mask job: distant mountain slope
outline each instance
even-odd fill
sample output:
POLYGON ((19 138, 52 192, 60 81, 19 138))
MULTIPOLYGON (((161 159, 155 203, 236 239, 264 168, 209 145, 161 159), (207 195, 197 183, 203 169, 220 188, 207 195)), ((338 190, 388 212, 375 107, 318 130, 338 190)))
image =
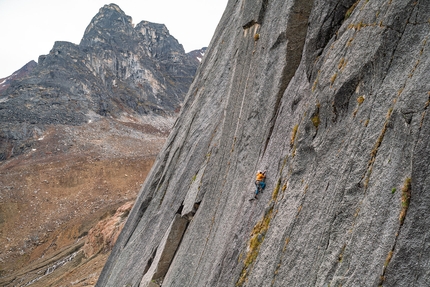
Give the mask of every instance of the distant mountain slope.
POLYGON ((187 53, 188 55, 197 60, 200 62, 201 62, 203 58, 206 53, 207 47, 204 47, 204 48, 196 50, 191 51, 187 53))
POLYGON ((0 95, 0 159, 5 159, 22 152, 32 142, 24 142, 36 136, 48 125, 81 125, 96 117, 108 117, 118 119, 131 118, 135 121, 142 122, 143 118, 161 116, 166 117, 173 116, 180 108, 185 95, 192 81, 199 63, 187 54, 175 38, 171 36, 164 25, 142 21, 134 27, 130 18, 115 4, 103 6, 88 26, 80 44, 76 45, 68 42, 56 42, 48 55, 40 56, 37 67, 26 77, 11 82, 9 87, 0 95))

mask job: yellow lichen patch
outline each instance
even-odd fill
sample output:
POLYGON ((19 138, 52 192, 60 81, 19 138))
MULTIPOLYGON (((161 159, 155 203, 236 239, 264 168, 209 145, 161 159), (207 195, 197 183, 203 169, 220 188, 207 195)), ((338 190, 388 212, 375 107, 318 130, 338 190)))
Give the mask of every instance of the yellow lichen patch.
POLYGON ((334 73, 330 79, 331 86, 333 84, 336 79, 338 74, 336 73, 338 72, 334 73))
POLYGON ((358 107, 354 110, 353 115, 354 118, 358 112, 359 106, 361 106, 361 105, 364 101, 365 100, 364 96, 361 96, 357 98, 358 107))
POLYGON ((384 263, 384 268, 386 268, 390 262, 393 254, 393 253, 392 249, 388 254, 386 259, 384 263))
POLYGON ((411 178, 407 177, 402 188, 401 202, 402 208, 399 217, 400 224, 402 225, 406 216, 407 211, 409 206, 411 194, 411 178))
POLYGON ((427 108, 430 104, 430 92, 428 92, 429 98, 427 102, 425 104, 424 109, 428 109, 427 108))
POLYGON ((293 128, 291 135, 290 146, 293 147, 294 145, 297 134, 298 128, 298 124, 296 124, 293 128))
POLYGON ((341 262, 342 262, 344 254, 344 252, 346 248, 346 244, 344 244, 338 257, 338 261, 341 262))
POLYGON ((345 19, 348 19, 352 14, 357 5, 359 4, 360 0, 359 0, 355 2, 347 11, 345 15, 345 19))
POLYGON ((279 179, 277 184, 272 194, 272 201, 276 201, 279 191, 281 183, 280 179, 279 179))
POLYGON ((362 29, 361 28, 365 27, 368 25, 364 24, 361 20, 355 27, 358 31, 362 29))
POLYGON ((361 28, 368 27, 375 27, 379 25, 376 23, 372 23, 368 24, 363 22, 364 21, 361 21, 357 23, 356 24, 352 23, 348 25, 348 29, 354 29, 358 31, 362 30, 361 29, 361 28))
POLYGON ((282 186, 282 190, 284 193, 287 187, 287 183, 284 183, 283 188, 282 186))
POLYGON ((371 153, 371 162, 372 164, 376 156, 378 150, 381 144, 386 132, 391 115, 392 115, 393 109, 391 106, 388 111, 386 116, 386 120, 384 124, 383 128, 380 135, 377 140, 371 153))
POLYGON ((292 151, 291 156, 294 158, 296 154, 296 146, 294 146, 292 151))
POLYGON ((338 64, 338 69, 341 69, 344 63, 345 59, 343 58, 342 57, 338 64))
POLYGON ((340 70, 344 70, 345 66, 346 68, 347 60, 346 62, 345 58, 341 58, 341 59, 338 64, 338 69, 340 70))
POLYGON ((364 124, 365 127, 367 127, 369 123, 369 119, 367 119, 364 124))
POLYGON ((386 269, 390 262, 393 254, 393 250, 390 250, 388 254, 384 263, 383 270, 383 272, 381 276, 380 275, 380 280, 378 286, 378 287, 382 287, 385 280, 385 275, 386 269))
POLYGON ((290 239, 291 238, 287 237, 284 244, 283 249, 282 251, 285 252, 288 246, 290 239))
POLYGON ((313 124, 316 127, 317 131, 320 123, 320 118, 319 113, 320 109, 320 105, 318 102, 316 105, 316 108, 311 118, 311 120, 313 124))
POLYGON ((391 117, 393 110, 392 106, 388 111, 386 117, 387 120, 391 117))
POLYGON ((261 220, 255 225, 251 234, 251 238, 249 242, 247 255, 244 261, 244 266, 240 277, 235 286, 242 286, 246 282, 249 270, 252 264, 253 264, 259 253, 260 247, 264 240, 264 238, 269 227, 270 222, 272 218, 273 210, 273 206, 265 215, 262 220, 261 220))
POLYGON ((316 79, 315 80, 312 87, 312 91, 313 93, 316 89, 318 82, 318 78, 316 79))
POLYGON ((318 127, 320 123, 320 119, 319 114, 317 114, 311 118, 311 120, 314 126, 318 129, 318 127))
POLYGON ((243 252, 241 252, 238 257, 238 263, 240 263, 242 261, 243 257, 243 252))
POLYGON ((318 83, 320 72, 319 70, 316 78, 313 84, 312 88, 312 92, 314 92, 316 90, 318 83))
POLYGON ((358 108, 356 108, 353 113, 353 114, 354 119, 358 111, 358 108))
POLYGON ((354 217, 357 217, 359 215, 360 211, 360 207, 358 207, 355 212, 354 215, 354 217))

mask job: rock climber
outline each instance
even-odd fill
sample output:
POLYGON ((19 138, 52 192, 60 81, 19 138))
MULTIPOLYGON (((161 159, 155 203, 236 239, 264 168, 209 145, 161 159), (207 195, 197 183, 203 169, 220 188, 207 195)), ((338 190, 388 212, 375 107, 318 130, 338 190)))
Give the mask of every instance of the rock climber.
POLYGON ((264 189, 266 185, 265 181, 266 177, 266 170, 262 172, 261 170, 258 170, 256 177, 255 183, 256 187, 255 195, 254 198, 257 199, 258 199, 257 196, 259 192, 263 192, 264 189))

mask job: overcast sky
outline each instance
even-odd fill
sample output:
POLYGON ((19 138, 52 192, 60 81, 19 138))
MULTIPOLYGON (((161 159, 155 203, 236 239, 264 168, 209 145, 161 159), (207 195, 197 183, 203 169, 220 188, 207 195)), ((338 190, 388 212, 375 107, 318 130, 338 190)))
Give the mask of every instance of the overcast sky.
POLYGON ((227 4, 227 0, 117 0, 113 1, 89 0, 0 0, 0 78, 7 77, 30 61, 38 59, 39 55, 48 54, 56 41, 66 41, 79 44, 85 30, 91 20, 105 4, 115 3, 128 15, 132 17, 133 23, 137 24, 143 20, 165 24, 173 36, 183 45, 186 52, 208 46, 218 23, 227 4))

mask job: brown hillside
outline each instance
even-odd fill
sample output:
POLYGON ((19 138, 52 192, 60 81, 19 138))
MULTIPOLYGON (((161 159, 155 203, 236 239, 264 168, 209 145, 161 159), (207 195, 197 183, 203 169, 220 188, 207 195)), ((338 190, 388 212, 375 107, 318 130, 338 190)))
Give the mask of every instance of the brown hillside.
POLYGON ((100 247, 100 252, 89 258, 85 257, 81 249, 91 228, 101 221, 112 216, 120 205, 134 200, 168 133, 168 127, 158 128, 153 126, 129 122, 122 122, 105 119, 78 127, 54 126, 37 139, 35 147, 28 153, 11 159, 0 165, 0 265, 2 286, 24 286, 33 281, 32 286, 87 286, 95 283, 110 250, 100 247), (71 256, 71 262, 58 268, 52 267, 71 256), (49 268, 55 270, 47 275, 49 268))

